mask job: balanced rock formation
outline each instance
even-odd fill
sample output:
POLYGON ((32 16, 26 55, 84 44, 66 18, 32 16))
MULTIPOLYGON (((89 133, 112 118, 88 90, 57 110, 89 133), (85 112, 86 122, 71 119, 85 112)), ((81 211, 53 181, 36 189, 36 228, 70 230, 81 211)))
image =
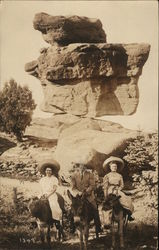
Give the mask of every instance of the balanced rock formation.
POLYGON ((139 77, 142 73, 142 69, 148 57, 150 49, 150 45, 146 44, 106 44, 106 36, 102 28, 101 22, 97 20, 74 16, 70 17, 53 17, 43 13, 36 15, 34 21, 34 28, 41 31, 45 40, 52 45, 48 48, 41 49, 41 54, 38 59, 26 64, 25 69, 28 73, 38 78, 41 82, 44 92, 44 103, 42 107, 43 111, 59 114, 63 114, 67 113, 80 116, 94 117, 106 115, 129 115, 135 113, 139 100, 138 81, 139 77))
POLYGON ((35 29, 41 31, 43 36, 44 40, 52 45, 52 44, 57 43, 60 45, 67 45, 73 43, 99 43, 106 42, 106 35, 103 29, 102 28, 102 24, 99 19, 75 16, 51 16, 45 13, 39 13, 35 15, 35 17, 33 23, 35 29))

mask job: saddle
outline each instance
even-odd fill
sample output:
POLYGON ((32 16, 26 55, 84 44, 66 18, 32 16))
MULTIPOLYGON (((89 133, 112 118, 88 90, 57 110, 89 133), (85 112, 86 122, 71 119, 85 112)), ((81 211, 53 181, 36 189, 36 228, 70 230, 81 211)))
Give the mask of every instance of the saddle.
POLYGON ((128 220, 130 221, 132 221, 135 219, 130 215, 132 215, 131 211, 127 209, 121 204, 119 199, 122 197, 119 195, 118 196, 114 194, 110 194, 104 202, 102 208, 102 210, 106 211, 114 209, 113 208, 113 206, 117 203, 115 202, 119 202, 119 204, 125 212, 125 214, 129 215, 128 216, 128 220))
MULTIPOLYGON (((59 205, 63 213, 64 211, 65 213, 65 202, 63 197, 61 197, 63 196, 58 193, 55 194, 57 194, 58 202, 59 205)), ((45 195, 42 196, 38 199, 47 205, 49 204, 49 202, 48 198, 45 197, 45 195)))

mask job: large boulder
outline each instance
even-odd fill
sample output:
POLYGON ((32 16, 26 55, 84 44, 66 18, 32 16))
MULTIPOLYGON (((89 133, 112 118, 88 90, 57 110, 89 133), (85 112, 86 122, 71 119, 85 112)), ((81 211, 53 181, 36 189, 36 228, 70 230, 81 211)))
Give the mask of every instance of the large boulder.
POLYGON ((31 125, 26 128, 25 132, 25 136, 30 137, 35 137, 43 139, 43 138, 53 140, 58 140, 60 134, 62 130, 63 129, 68 127, 77 122, 81 120, 81 118, 79 117, 67 114, 62 114, 64 115, 53 115, 52 117, 48 118, 34 118, 32 121, 31 125))
MULTIPOLYGON (((61 174, 68 174, 72 167, 72 162, 76 162, 80 161, 84 162, 89 165, 99 173, 99 175, 103 175, 103 170, 102 165, 105 159, 111 155, 114 155, 122 157, 127 144, 127 141, 137 135, 135 131, 122 128, 122 126, 116 124, 112 125, 114 123, 106 121, 105 128, 103 123, 100 127, 101 121, 89 119, 90 118, 84 118, 70 126, 64 127, 61 131, 58 141, 56 149, 54 153, 54 158, 60 163, 61 167, 61 174)), ((104 121, 101 122, 104 123, 104 121)))
POLYGON ((97 119, 83 118, 69 114, 57 114, 55 115, 54 115, 49 118, 34 118, 32 121, 31 125, 26 128, 25 135, 26 137, 33 138, 35 137, 40 140, 46 139, 47 140, 58 140, 61 134, 65 129, 67 134, 67 135, 71 135, 72 133, 77 132, 82 129, 83 130, 87 129, 91 130, 104 131, 102 132, 113 133, 111 132, 130 134, 131 130, 125 128, 120 125, 120 124, 109 121, 97 119))
MULTIPOLYGON (((56 139, 57 144, 54 149, 50 148, 46 151, 40 152, 39 159, 45 158, 45 154, 50 154, 50 156, 55 158, 59 162, 61 166, 61 174, 68 175, 72 167, 72 162, 81 161, 91 165, 92 168, 97 170, 100 175, 103 175, 102 165, 105 159, 112 154, 118 156, 122 157, 128 140, 136 136, 136 131, 130 130, 123 127, 119 124, 113 122, 101 120, 100 119, 82 118, 71 115, 66 114, 64 115, 54 115, 53 117, 45 119, 35 119, 33 122, 31 127, 27 129, 26 134, 28 136, 36 136, 42 139, 41 137, 46 138, 56 139)), ((31 154, 33 158, 38 161, 35 153, 33 156, 33 151, 32 149, 31 154)))
POLYGON ((103 29, 102 28, 102 24, 99 19, 83 17, 75 16, 77 15, 71 16, 51 16, 45 13, 39 13, 35 15, 33 23, 35 29, 41 31, 43 36, 44 40, 50 44, 57 43, 60 45, 67 45, 71 43, 99 43, 106 42, 106 35, 103 29))
POLYGON ((38 59, 25 65, 25 70, 30 74, 40 79, 43 88, 45 101, 42 106, 43 111, 60 114, 68 113, 80 116, 96 117, 106 115, 129 115, 134 113, 138 105, 139 99, 138 81, 139 77, 142 73, 142 69, 149 55, 150 47, 148 44, 72 44, 62 47, 53 46, 41 50, 41 54, 38 59))

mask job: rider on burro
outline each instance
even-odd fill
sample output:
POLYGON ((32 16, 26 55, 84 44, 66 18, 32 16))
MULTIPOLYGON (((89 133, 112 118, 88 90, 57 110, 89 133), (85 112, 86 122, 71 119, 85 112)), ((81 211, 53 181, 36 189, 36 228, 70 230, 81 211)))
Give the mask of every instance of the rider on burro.
POLYGON ((122 192, 122 190, 124 187, 124 183, 122 175, 118 173, 122 171, 124 167, 124 163, 123 160, 117 157, 112 156, 110 157, 104 161, 103 166, 104 170, 106 174, 103 179, 103 185, 105 198, 106 200, 109 194, 114 194, 121 197, 119 198, 120 203, 124 208, 128 210, 128 219, 131 221, 135 219, 132 216, 132 214, 134 210, 134 206, 133 206, 131 197, 126 195, 122 192))
POLYGON ((48 199, 50 207, 52 214, 52 218, 55 220, 60 221, 61 226, 62 224, 62 211, 58 201, 57 188, 58 190, 59 182, 57 176, 57 174, 60 168, 60 165, 54 160, 52 159, 50 160, 51 159, 47 160, 40 165, 39 168, 40 171, 43 176, 40 180, 39 182, 41 189, 41 193, 39 196, 39 197, 43 197, 46 199, 48 199))
POLYGON ((90 203, 92 206, 92 207, 94 214, 94 220, 96 227, 96 229, 98 233, 102 231, 101 226, 98 209, 95 199, 95 197, 94 193, 96 181, 95 180, 94 174, 93 174, 91 169, 88 169, 88 167, 86 164, 82 163, 74 163, 73 166, 73 173, 71 177, 72 191, 73 196, 75 196, 85 194, 87 199, 90 203))

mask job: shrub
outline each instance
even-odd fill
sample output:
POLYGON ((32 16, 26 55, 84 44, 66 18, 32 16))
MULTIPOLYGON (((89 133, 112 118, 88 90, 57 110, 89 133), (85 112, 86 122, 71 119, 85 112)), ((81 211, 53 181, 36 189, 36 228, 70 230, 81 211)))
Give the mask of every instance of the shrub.
POLYGON ((24 132, 27 126, 30 125, 32 118, 33 110, 35 109, 36 105, 33 99, 32 98, 32 94, 30 90, 25 86, 23 87, 17 84, 14 79, 12 79, 8 82, 6 82, 4 87, 2 91, 0 91, 0 130, 7 133, 12 133, 16 136, 18 140, 21 140, 24 132))
POLYGON ((143 197, 142 201, 145 206, 156 210, 158 207, 157 197, 158 191, 158 137, 157 132, 153 134, 141 135, 134 139, 135 140, 130 141, 125 151, 127 153, 124 157, 133 179, 133 185, 140 193, 143 197))

